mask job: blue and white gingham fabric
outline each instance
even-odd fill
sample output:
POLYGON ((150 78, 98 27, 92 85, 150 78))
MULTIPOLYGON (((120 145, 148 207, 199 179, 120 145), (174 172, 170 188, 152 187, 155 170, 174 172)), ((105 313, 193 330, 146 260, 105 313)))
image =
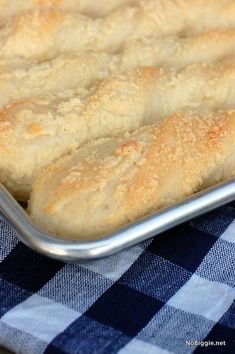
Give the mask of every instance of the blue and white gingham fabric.
POLYGON ((0 345, 22 354, 55 353, 88 354, 110 354, 114 353, 127 354, 212 353, 235 354, 235 204, 231 204, 203 217, 167 232, 162 236, 106 259, 80 265, 68 265, 49 259, 30 250, 17 240, 16 234, 6 221, 0 220, 0 345))

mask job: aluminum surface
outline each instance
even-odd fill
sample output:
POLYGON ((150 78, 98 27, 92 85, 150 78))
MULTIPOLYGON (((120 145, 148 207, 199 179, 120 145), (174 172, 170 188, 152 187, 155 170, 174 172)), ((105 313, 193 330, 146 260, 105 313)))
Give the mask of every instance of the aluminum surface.
POLYGON ((9 193, 0 183, 0 210, 8 221, 12 224, 18 233, 21 241, 32 249, 49 257, 57 259, 66 262, 83 262, 108 256, 159 234, 177 225, 232 201, 235 200, 235 178, 229 181, 218 185, 196 194, 175 205, 160 211, 137 222, 96 240, 90 241, 71 241, 56 238, 39 230, 31 221, 28 215, 20 205, 9 193))

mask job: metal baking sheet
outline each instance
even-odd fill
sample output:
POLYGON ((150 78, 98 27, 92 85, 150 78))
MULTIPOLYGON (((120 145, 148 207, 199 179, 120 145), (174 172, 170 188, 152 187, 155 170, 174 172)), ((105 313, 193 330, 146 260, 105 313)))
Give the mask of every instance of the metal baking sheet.
POLYGON ((46 234, 33 224, 26 212, 4 187, 0 183, 0 210, 8 221, 11 223, 18 233, 21 241, 26 245, 36 251, 49 257, 65 262, 83 262, 104 257, 109 256, 154 236, 156 237, 165 231, 188 220, 205 213, 225 204, 235 200, 235 178, 227 182, 222 183, 196 194, 173 206, 159 211, 152 215, 144 218, 113 233, 92 241, 72 241, 59 238, 50 234, 46 234))

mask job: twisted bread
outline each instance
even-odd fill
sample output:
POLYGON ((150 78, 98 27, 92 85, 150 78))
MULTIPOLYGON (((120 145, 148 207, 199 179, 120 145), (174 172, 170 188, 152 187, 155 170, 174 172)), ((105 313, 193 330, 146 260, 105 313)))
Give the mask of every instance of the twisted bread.
POLYGON ((82 54, 74 56, 59 56, 52 60, 36 65, 22 61, 18 61, 10 67, 8 61, 5 65, 5 60, 0 61, 0 107, 8 104, 13 101, 25 98, 40 96, 53 95, 63 98, 69 97, 75 94, 83 95, 87 92, 86 88, 96 83, 96 81, 107 77, 115 66, 116 58, 104 53, 87 53, 86 55, 82 54))
POLYGON ((75 12, 57 11, 53 10, 35 11, 15 18, 0 30, 0 56, 10 58, 18 56, 30 59, 35 58, 42 60, 54 57, 60 53, 83 51, 81 50, 106 51, 112 53, 120 51, 125 43, 130 40, 141 39, 157 35, 187 35, 221 27, 227 27, 235 26, 235 0, 175 0, 147 0, 134 6, 128 6, 120 9, 101 19, 92 19, 81 15, 75 12))
POLYGON ((99 140, 83 147, 71 155, 59 160, 40 175, 33 187, 29 204, 29 212, 34 222, 42 229, 55 235, 76 239, 90 238, 104 235, 141 217, 181 200, 199 190, 234 176, 235 172, 235 111, 215 115, 195 116, 189 113, 175 113, 160 124, 142 128, 132 134, 117 138, 99 140))
POLYGON ((14 103, 0 111, 0 179, 18 199, 27 199, 32 184, 39 171, 63 155, 78 147, 83 143, 90 140, 122 134, 126 131, 132 131, 145 124, 153 123, 163 118, 172 112, 180 110, 196 110, 200 112, 232 107, 235 103, 235 64, 217 65, 196 64, 185 68, 181 73, 154 68, 144 68, 106 79, 98 87, 97 91, 90 95, 58 102, 50 98, 40 99, 28 99, 14 103))
POLYGON ((6 19, 30 10, 38 9, 51 8, 55 8, 65 10, 71 10, 79 12, 87 15, 96 17, 103 16, 123 5, 132 4, 138 0, 101 0, 97 1, 91 0, 25 0, 0 0, 0 23, 6 22, 6 19))
POLYGON ((158 66, 167 68, 172 67, 172 68, 181 69, 187 65, 194 63, 198 63, 203 62, 207 63, 232 59, 235 54, 235 29, 228 29, 226 30, 214 30, 183 38, 170 36, 161 38, 153 37, 143 40, 128 42, 123 49, 123 53, 121 54, 121 71, 131 69, 140 66, 158 66))
POLYGON ((62 98, 85 94, 86 90, 93 90, 92 86, 112 73, 122 73, 128 70, 142 66, 151 66, 174 67, 179 70, 186 65, 195 62, 212 62, 226 60, 233 60, 235 52, 235 29, 230 30, 208 32, 191 37, 185 38, 177 38, 173 37, 161 38, 151 38, 143 43, 139 41, 128 43, 121 53, 116 54, 100 53, 81 53, 74 56, 66 55, 61 55, 49 61, 36 65, 20 60, 12 61, 4 60, 0 60, 0 107, 6 105, 12 101, 35 96, 43 96, 52 94, 62 98))

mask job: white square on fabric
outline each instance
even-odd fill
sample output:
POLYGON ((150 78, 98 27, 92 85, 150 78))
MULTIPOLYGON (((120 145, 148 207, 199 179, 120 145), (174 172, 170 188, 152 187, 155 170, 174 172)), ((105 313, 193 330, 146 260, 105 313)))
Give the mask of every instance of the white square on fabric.
POLYGON ((31 335, 31 334, 20 331, 17 329, 9 326, 4 323, 0 321, 0 345, 7 348, 13 352, 16 353, 26 354, 27 353, 44 353, 44 352, 48 345, 48 343, 31 335))
POLYGON ((41 297, 35 294, 23 302, 13 308, 2 317, 2 322, 21 331, 28 333, 41 340, 48 342, 52 341, 58 334, 62 332, 75 320, 80 317, 79 313, 71 310, 64 306, 49 299, 41 297))
POLYGON ((196 349, 192 346, 186 346, 186 340, 196 339, 199 340, 203 340, 214 326, 214 322, 203 317, 177 309, 167 304, 162 307, 143 329, 138 334, 136 338, 144 342, 147 342, 176 354, 191 354, 196 349))
POLYGON ((114 255, 110 257, 92 262, 81 264, 81 267, 83 267, 101 275, 113 281, 117 281, 130 267, 138 258, 144 251, 144 249, 141 244, 130 249, 125 250, 114 255))
POLYGON ((220 239, 222 239, 235 244, 235 222, 231 223, 224 233, 221 235, 220 239))
POLYGON ((0 261, 1 263, 4 259, 12 250, 17 244, 19 241, 17 237, 16 236, 16 232, 2 217, 0 213, 0 239, 3 246, 4 244, 4 247, 0 247, 0 261))
POLYGON ((49 281, 39 290, 38 295, 43 297, 48 298, 56 302, 60 303, 69 308, 79 313, 83 313, 109 288, 113 285, 113 281, 99 274, 84 268, 79 265, 73 264, 66 264, 60 271, 56 273, 54 277, 49 281), (68 283, 69 285, 69 292, 68 289, 68 283))
POLYGON ((195 314, 200 315, 206 318, 215 322, 219 320, 223 314, 227 311, 230 306, 235 298, 235 289, 233 289, 227 285, 212 281, 207 280, 200 277, 196 275, 192 275, 192 276, 186 284, 168 301, 169 305, 184 311, 195 314))
POLYGON ((133 339, 122 349, 117 353, 122 354, 134 354, 132 353, 139 354, 147 353, 150 354, 170 354, 173 352, 170 352, 159 347, 146 342, 143 342, 139 340, 135 339, 133 339))

